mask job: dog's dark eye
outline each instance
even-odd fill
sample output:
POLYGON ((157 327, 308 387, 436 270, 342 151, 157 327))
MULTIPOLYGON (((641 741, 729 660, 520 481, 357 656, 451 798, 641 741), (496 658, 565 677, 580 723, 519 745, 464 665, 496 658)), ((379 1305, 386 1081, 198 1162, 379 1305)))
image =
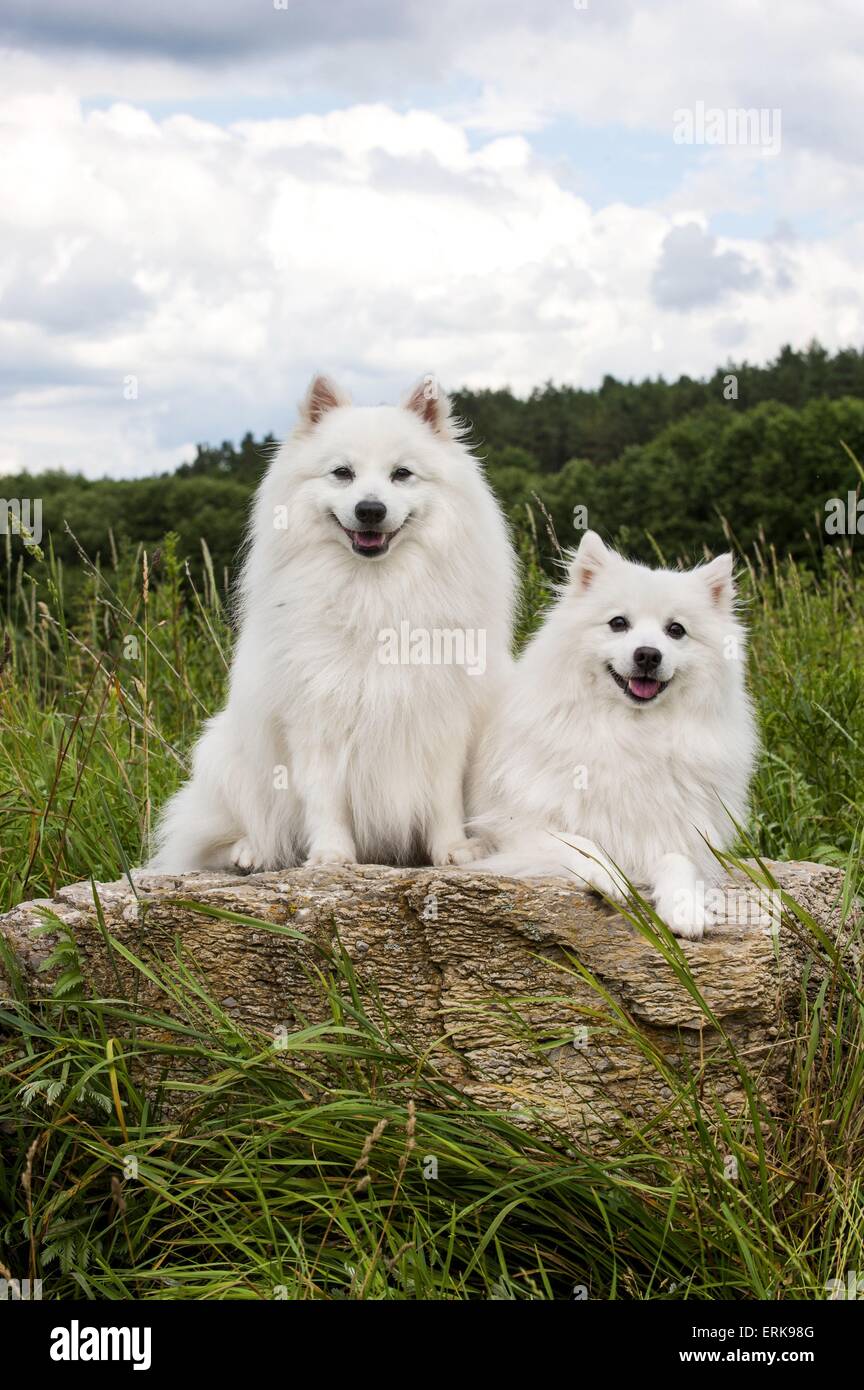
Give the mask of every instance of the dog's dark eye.
POLYGON ((349 467, 343 465, 332 470, 331 476, 340 481, 352 481, 354 477, 353 470, 349 467))
POLYGON ((615 632, 623 632, 628 630, 630 625, 627 619, 622 616, 616 616, 611 619, 608 624, 611 630, 615 632))
POLYGON ((397 467, 391 474, 391 482, 402 482, 413 476, 410 469, 403 467, 397 467))
POLYGON ((686 630, 680 623, 672 622, 665 629, 668 636, 675 640, 679 640, 686 635, 686 630))

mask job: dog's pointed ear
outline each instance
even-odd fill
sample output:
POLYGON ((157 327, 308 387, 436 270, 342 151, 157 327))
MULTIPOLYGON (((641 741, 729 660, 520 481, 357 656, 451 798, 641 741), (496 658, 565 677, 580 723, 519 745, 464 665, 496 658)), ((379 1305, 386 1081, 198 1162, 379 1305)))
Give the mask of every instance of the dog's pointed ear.
POLYGON ((735 593, 734 574, 734 556, 728 552, 718 556, 706 564, 698 567, 696 571, 708 588, 712 602, 719 607, 727 607, 731 605, 735 593))
POLYGON ((569 580, 578 592, 589 589, 600 570, 617 559, 615 553, 608 548, 596 532, 589 530, 583 534, 579 546, 572 557, 569 569, 569 580))
POLYGON ((426 375, 415 385, 403 402, 404 408, 414 413, 437 434, 448 437, 453 434, 449 398, 441 391, 436 376, 426 375))
POLYGON ((299 432, 307 432, 315 427, 326 413, 332 409, 350 405, 350 397, 345 393, 326 375, 318 374, 312 380, 300 405, 298 426, 299 432))

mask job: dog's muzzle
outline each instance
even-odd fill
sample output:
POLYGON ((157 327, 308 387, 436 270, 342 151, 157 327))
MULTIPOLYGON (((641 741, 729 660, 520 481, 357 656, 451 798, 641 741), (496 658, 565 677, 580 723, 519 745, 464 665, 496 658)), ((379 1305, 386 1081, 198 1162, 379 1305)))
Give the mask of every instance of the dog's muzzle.
POLYGON ((388 552, 392 539, 402 530, 401 526, 389 531, 385 531, 369 527, 351 528, 344 525, 334 513, 334 519, 345 534, 349 537, 354 553, 369 558, 381 557, 388 552))
POLYGON ((610 664, 608 669, 615 682, 626 695, 637 704, 646 704, 651 702, 659 696, 669 685, 669 681, 663 681, 642 671, 638 671, 625 678, 620 675, 610 664))

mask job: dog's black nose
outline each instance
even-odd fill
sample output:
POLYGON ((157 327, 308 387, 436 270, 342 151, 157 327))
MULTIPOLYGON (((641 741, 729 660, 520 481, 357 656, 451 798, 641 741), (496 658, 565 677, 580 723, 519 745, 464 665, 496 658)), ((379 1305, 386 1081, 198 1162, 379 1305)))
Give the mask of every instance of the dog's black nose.
POLYGON ((385 504, 374 499, 366 499, 358 502, 355 506, 355 515, 357 520, 364 525, 374 526, 383 521, 386 515, 387 509, 385 504))
POLYGON ((660 664, 662 660, 662 653, 658 649, 650 647, 640 647, 634 650, 633 658, 635 665, 647 671, 656 669, 660 664))

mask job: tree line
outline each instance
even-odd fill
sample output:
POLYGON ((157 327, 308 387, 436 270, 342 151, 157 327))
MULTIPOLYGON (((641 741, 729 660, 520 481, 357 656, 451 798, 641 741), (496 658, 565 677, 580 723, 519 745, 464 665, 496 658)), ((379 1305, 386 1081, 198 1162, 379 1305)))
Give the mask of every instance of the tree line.
MULTIPOLYGON (((557 547, 574 544, 586 523, 638 558, 692 559, 733 541, 743 552, 758 546, 816 561, 825 545, 838 539, 824 528, 828 501, 856 492, 862 477, 855 460, 864 458, 864 350, 846 349, 832 355, 815 343, 800 352, 786 346, 768 366, 726 365, 705 380, 621 382, 609 377, 594 391, 547 383, 522 399, 508 389, 455 392, 454 408, 470 427, 470 441, 484 460, 488 475, 517 531, 533 528, 550 565, 557 547)), ((223 586, 235 571, 251 495, 278 443, 271 434, 259 440, 248 434, 238 444, 198 445, 194 458, 169 475, 129 480, 91 479, 59 472, 4 476, 1 489, 5 497, 41 497, 43 506, 43 547, 49 544, 73 578, 80 563, 79 547, 102 564, 141 542, 152 552, 170 531, 196 572, 205 564, 200 540, 205 540, 218 585, 223 586)))

